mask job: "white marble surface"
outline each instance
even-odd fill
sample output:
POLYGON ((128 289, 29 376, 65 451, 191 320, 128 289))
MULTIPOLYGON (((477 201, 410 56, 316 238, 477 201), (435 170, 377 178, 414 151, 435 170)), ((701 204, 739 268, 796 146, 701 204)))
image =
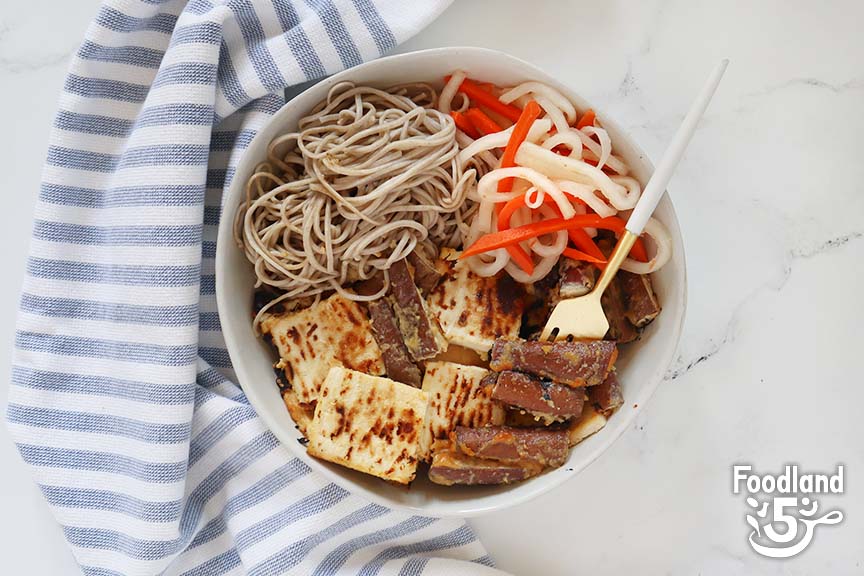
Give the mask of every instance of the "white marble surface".
MULTIPOLYGON (((569 0, 458 0, 442 17, 401 50, 464 44, 500 48, 532 62, 565 80, 631 132, 652 157, 657 158, 710 66, 723 55, 733 59, 727 75, 670 188, 685 235, 690 281, 689 313, 679 356, 667 379, 635 424, 606 455, 565 486, 529 504, 472 522, 500 567, 519 575, 624 574, 859 574, 864 572, 864 496, 859 479, 864 472, 864 391, 858 366, 864 310, 859 282, 864 282, 864 166, 860 136, 864 131, 864 45, 860 33, 864 4, 854 1, 769 0, 718 2, 707 0, 569 0), (847 494, 823 501, 846 512, 842 525, 822 528, 808 551, 788 562, 757 557, 747 545, 743 497, 731 495, 731 464, 744 461, 768 471, 792 461, 812 470, 833 470, 837 462, 847 465, 847 494)), ((67 64, 98 4, 96 0, 69 2, 33 0, 0 5, 0 108, 5 116, 0 148, 5 199, 1 225, 4 279, 0 288, 0 372, 7 383, 17 295, 24 269, 31 214, 55 104, 67 64)), ((0 542, 5 573, 72 574, 79 573, 55 523, 3 430, 0 448, 2 511, 0 542)))

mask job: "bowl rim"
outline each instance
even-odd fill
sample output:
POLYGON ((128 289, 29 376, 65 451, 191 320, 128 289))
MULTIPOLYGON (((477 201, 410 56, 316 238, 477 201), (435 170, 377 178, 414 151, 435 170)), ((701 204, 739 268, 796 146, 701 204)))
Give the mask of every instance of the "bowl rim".
MULTIPOLYGON (((305 448, 294 442, 283 442, 276 430, 281 426, 267 411, 257 409, 266 402, 259 394, 257 386, 245 386, 241 367, 244 361, 234 361, 241 354, 240 335, 235 332, 230 321, 226 321, 224 312, 231 303, 231 297, 226 292, 225 269, 228 251, 237 249, 233 236, 235 204, 242 194, 242 183, 235 177, 221 197, 222 214, 218 228, 215 262, 215 281, 217 309, 222 327, 222 333, 237 380, 250 404, 267 427, 293 455, 309 463, 311 468, 339 486, 370 501, 392 508, 437 517, 473 517, 508 508, 527 502, 561 485, 589 466, 617 441, 645 406, 665 378, 679 347, 685 319, 688 297, 686 255, 679 222, 671 199, 666 193, 672 222, 664 222, 672 235, 676 250, 680 255, 680 291, 676 308, 678 318, 671 328, 674 345, 667 348, 665 356, 655 363, 654 372, 646 376, 647 383, 642 387, 638 396, 626 401, 634 404, 633 409, 616 413, 616 424, 590 452, 582 455, 580 465, 567 469, 568 475, 553 476, 547 473, 545 482, 532 482, 521 490, 504 492, 508 497, 500 500, 492 496, 487 504, 474 503, 476 499, 468 498, 459 500, 460 507, 447 506, 444 512, 395 500, 362 486, 306 454, 305 448)), ((263 138, 268 126, 280 122, 298 100, 324 83, 332 85, 359 72, 401 60, 410 61, 418 58, 472 53, 482 57, 509 61, 551 80, 583 100, 580 94, 538 66, 504 52, 487 48, 467 46, 450 46, 400 53, 373 60, 320 79, 294 96, 258 127, 255 135, 236 163, 235 174, 251 162, 249 152, 258 139, 263 138)), ((624 136, 628 146, 638 155, 644 168, 652 174, 654 167, 647 155, 631 136, 612 119, 601 113, 605 124, 624 136)), ((593 109, 603 111, 592 104, 593 109)))

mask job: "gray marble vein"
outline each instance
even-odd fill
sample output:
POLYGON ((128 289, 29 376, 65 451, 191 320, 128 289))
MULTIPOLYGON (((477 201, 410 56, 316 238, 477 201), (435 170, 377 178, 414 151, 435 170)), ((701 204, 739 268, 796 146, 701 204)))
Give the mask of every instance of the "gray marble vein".
POLYGON ((864 232, 858 231, 844 234, 819 242, 814 245, 807 247, 800 247, 792 250, 791 254, 793 258, 811 258, 842 247, 850 243, 864 238, 864 232))
POLYGON ((779 92, 795 88, 808 88, 826 91, 835 94, 840 94, 852 90, 856 90, 864 88, 864 76, 857 76, 844 82, 838 83, 834 83, 817 78, 807 77, 797 77, 744 94, 741 98, 759 98, 771 96, 779 92))

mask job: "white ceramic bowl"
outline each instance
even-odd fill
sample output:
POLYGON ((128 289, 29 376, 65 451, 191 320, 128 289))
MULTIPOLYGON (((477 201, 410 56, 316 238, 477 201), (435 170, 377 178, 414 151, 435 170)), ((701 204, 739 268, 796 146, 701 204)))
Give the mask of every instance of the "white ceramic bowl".
MULTIPOLYGON (((282 402, 271 367, 276 357, 270 347, 254 335, 251 325, 254 277, 251 266, 234 242, 231 230, 235 212, 243 197, 243 188, 255 165, 266 157, 266 146, 275 136, 295 129, 299 119, 324 98, 332 85, 345 80, 381 87, 411 81, 438 81, 456 68, 466 70, 470 77, 506 86, 532 79, 547 83, 568 96, 581 111, 590 104, 569 88, 530 64, 500 52, 480 48, 448 47, 397 55, 376 60, 326 78, 289 101, 254 138, 241 160, 226 197, 219 231, 216 258, 216 292, 223 334, 239 381, 254 408, 281 442, 314 469, 348 490, 381 504, 433 516, 471 516, 523 503, 575 476, 608 448, 630 424, 662 380, 672 360, 680 337, 686 304, 686 272, 680 230, 671 201, 664 196, 655 214, 669 229, 675 246, 673 259, 652 278, 664 310, 650 326, 639 341, 623 347, 617 365, 626 402, 602 430, 573 448, 565 465, 530 480, 507 486, 479 487, 444 487, 430 483, 421 472, 409 490, 397 488, 370 476, 309 457, 297 439, 301 437, 282 402)), ((653 169, 645 155, 613 121, 602 114, 598 113, 612 138, 617 153, 627 162, 636 178, 645 184, 653 169)))

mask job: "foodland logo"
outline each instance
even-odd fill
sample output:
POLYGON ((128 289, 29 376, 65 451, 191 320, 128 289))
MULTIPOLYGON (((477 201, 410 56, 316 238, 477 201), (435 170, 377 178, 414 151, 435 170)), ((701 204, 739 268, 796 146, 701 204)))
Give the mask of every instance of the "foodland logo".
POLYGON ((773 558, 791 558, 806 549, 812 541, 816 526, 838 524, 844 519, 841 510, 832 510, 817 517, 819 502, 815 496, 822 494, 842 494, 844 489, 844 466, 839 464, 834 475, 806 473, 800 474, 797 465, 787 465, 781 475, 751 473, 752 465, 733 465, 733 492, 738 495, 743 489, 749 494, 745 501, 754 511, 746 514, 746 521, 753 528, 748 539, 752 548, 761 555, 773 558))

